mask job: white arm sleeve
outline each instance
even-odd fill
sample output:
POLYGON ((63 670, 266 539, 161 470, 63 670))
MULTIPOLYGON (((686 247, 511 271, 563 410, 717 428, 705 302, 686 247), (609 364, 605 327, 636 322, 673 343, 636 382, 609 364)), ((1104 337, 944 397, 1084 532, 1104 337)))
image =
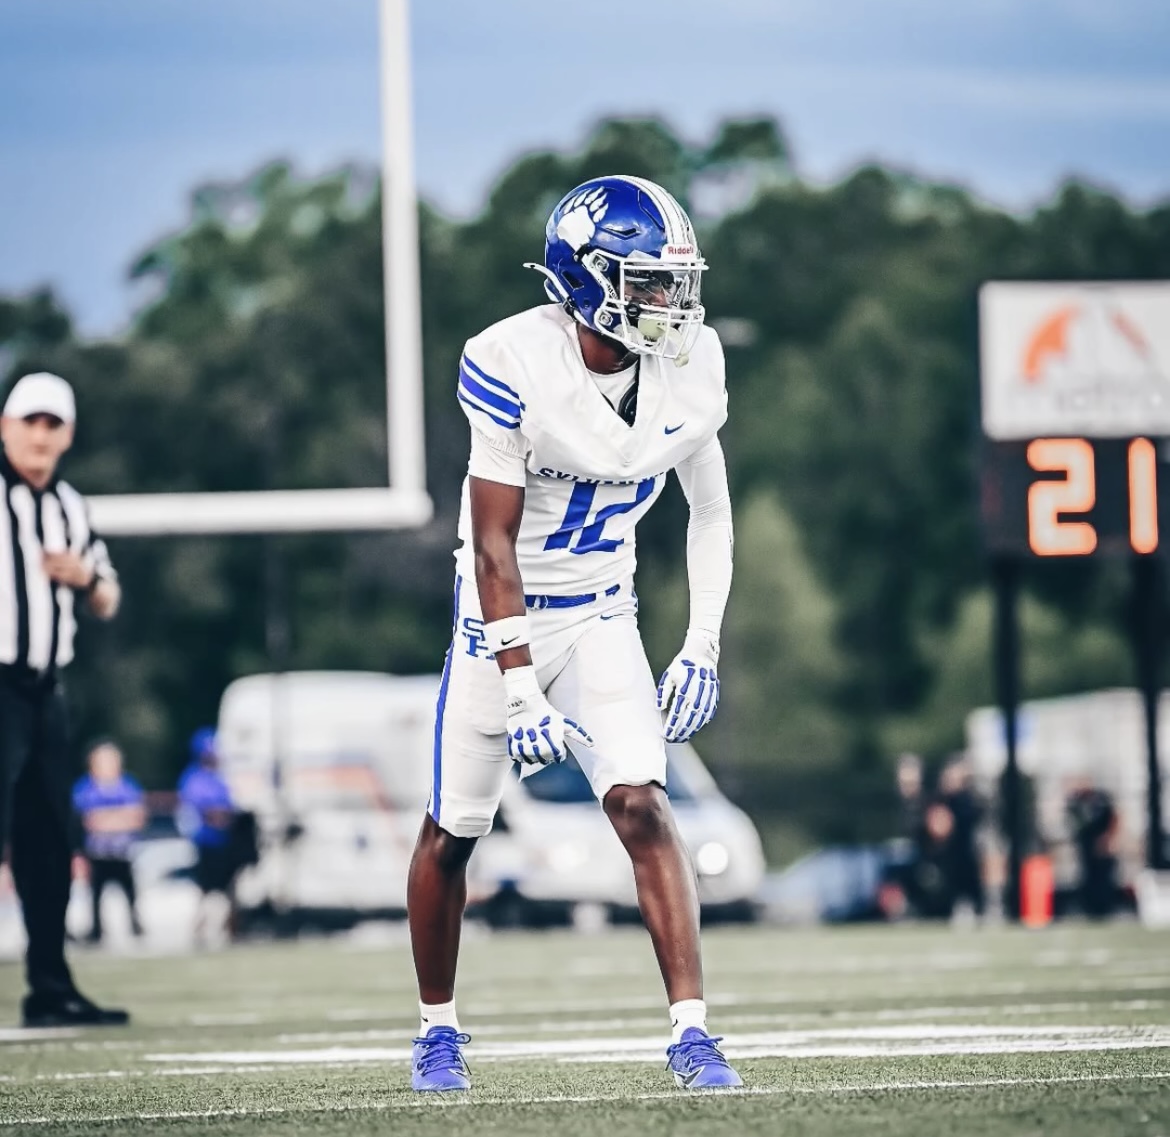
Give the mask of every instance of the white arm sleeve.
POLYGON ((675 469, 690 509, 687 537, 687 559, 690 605, 689 630, 702 631, 718 639, 731 584, 733 552, 733 524, 725 459, 718 437, 714 437, 675 469))
POLYGON ((467 473, 475 477, 511 486, 522 487, 526 485, 526 468, 524 451, 508 437, 490 435, 473 425, 471 431, 471 447, 467 473))

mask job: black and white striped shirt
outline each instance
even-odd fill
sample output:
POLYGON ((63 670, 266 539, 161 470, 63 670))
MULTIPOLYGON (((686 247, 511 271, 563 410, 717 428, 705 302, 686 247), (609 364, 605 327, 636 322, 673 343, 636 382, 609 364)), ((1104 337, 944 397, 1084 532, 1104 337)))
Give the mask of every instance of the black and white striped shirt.
POLYGON ((76 627, 74 589, 52 581, 43 569, 42 553, 71 551, 81 555, 103 579, 117 579, 105 544, 91 529, 83 497, 64 480, 54 479, 40 492, 23 480, 0 451, 0 488, 4 492, 0 508, 0 664, 16 665, 42 671, 67 665, 73 658, 76 627))

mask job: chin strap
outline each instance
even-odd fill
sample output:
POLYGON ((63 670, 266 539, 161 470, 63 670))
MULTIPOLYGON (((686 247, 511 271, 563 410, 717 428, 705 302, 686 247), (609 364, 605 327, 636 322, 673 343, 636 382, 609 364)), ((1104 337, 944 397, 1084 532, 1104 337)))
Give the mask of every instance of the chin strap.
POLYGON ((617 413, 628 426, 633 426, 636 418, 640 375, 641 356, 636 356, 634 365, 635 371, 633 382, 619 401, 617 413))
POLYGON ((534 270, 540 273, 546 278, 545 283, 546 292, 553 301, 559 304, 573 306, 573 301, 558 278, 544 265, 532 262, 524 262, 523 267, 534 270))

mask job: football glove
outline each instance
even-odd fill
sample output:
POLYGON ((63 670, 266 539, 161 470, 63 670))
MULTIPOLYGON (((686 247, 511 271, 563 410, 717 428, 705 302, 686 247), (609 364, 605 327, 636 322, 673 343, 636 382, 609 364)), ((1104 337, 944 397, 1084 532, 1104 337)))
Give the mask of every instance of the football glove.
POLYGON ((659 710, 665 713, 663 736, 668 742, 685 742, 712 720, 717 708, 720 690, 717 668, 719 644, 717 639, 702 632, 688 632, 683 648, 661 676, 657 690, 657 703, 659 710))
POLYGON ((574 721, 563 716, 552 707, 540 689, 533 666, 509 668, 503 673, 506 687, 507 745, 509 756, 514 760, 529 766, 542 766, 562 761, 566 756, 566 743, 590 748, 594 745, 591 736, 574 721))

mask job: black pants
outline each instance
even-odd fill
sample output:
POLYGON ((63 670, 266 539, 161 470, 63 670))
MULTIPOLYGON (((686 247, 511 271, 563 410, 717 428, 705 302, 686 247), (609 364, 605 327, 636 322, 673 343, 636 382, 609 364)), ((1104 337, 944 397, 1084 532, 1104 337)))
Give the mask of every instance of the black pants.
POLYGON ((64 956, 65 920, 70 891, 73 826, 66 709, 59 680, 39 677, 0 665, 0 851, 7 846, 17 893, 21 903, 27 935, 26 974, 30 991, 41 994, 71 993, 75 987, 64 956))
POLYGON ((229 842, 222 845, 210 846, 198 846, 197 851, 197 859, 194 872, 194 879, 202 893, 220 892, 230 896, 233 883, 240 867, 235 852, 229 842))
POLYGON ((954 900, 964 899, 969 900, 976 914, 982 917, 986 907, 986 900, 980 864, 976 853, 972 850, 965 850, 954 858, 952 867, 954 900))
POLYGON ((102 894, 107 885, 116 885, 122 889, 129 905, 132 929, 136 935, 141 933, 136 906, 136 893, 131 863, 124 859, 90 857, 89 861, 90 869, 90 885, 92 900, 92 919, 90 935, 91 940, 100 940, 103 934, 100 908, 102 894))

